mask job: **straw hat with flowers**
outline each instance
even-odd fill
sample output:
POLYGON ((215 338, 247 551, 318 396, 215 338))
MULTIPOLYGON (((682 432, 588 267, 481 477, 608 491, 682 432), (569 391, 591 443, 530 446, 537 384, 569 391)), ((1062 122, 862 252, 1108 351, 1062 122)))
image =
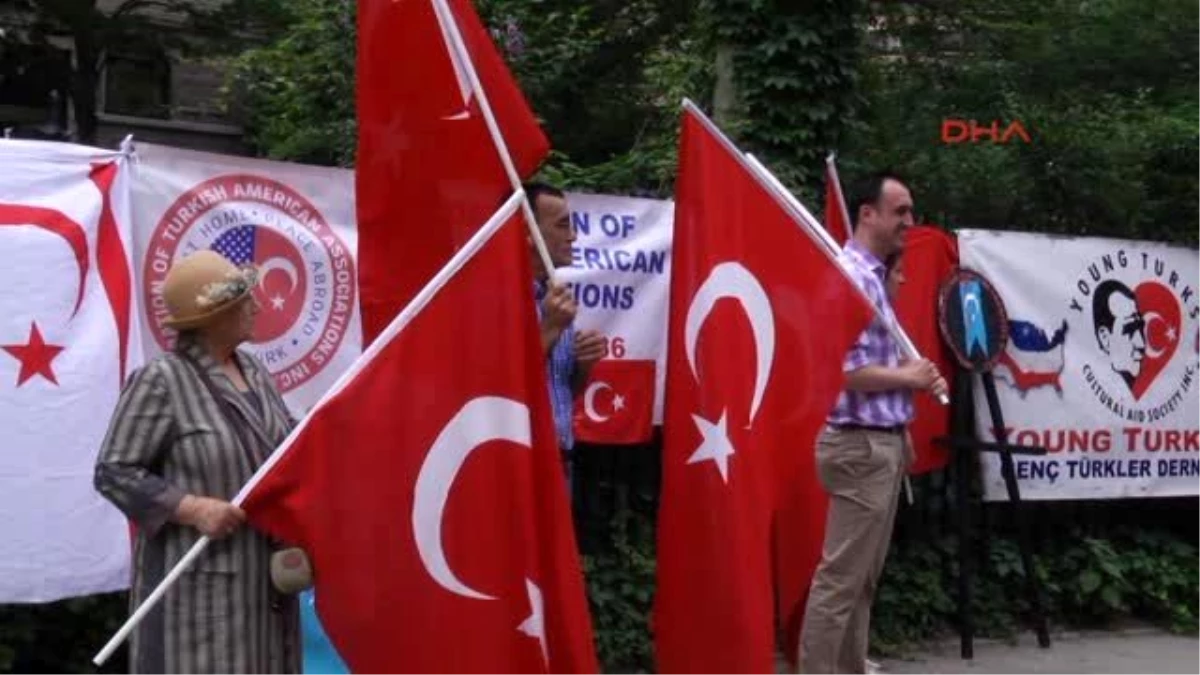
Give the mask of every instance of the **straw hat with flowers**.
POLYGON ((166 326, 181 331, 204 327, 228 310, 237 306, 252 293, 259 274, 254 266, 237 266, 220 254, 211 250, 202 250, 177 260, 168 272, 164 281, 162 293, 170 315, 164 322, 166 326))

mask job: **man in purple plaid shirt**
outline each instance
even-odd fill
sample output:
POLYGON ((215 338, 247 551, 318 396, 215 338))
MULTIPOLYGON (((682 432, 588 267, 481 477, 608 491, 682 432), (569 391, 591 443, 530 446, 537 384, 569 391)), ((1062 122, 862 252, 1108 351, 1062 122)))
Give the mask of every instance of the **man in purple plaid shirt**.
POLYGON ((901 361, 898 345, 884 323, 896 321, 885 286, 886 268, 884 261, 902 252, 906 230, 913 225, 913 202, 907 186, 895 175, 883 173, 872 176, 855 189, 850 207, 853 232, 840 260, 879 312, 851 348, 844 361, 845 386, 817 442, 816 457, 819 477, 830 498, 822 559, 812 581, 800 643, 801 673, 866 673, 867 645, 871 604, 888 549, 903 476, 909 462, 905 428, 913 416, 912 391, 924 390, 944 395, 948 387, 929 360, 901 361))

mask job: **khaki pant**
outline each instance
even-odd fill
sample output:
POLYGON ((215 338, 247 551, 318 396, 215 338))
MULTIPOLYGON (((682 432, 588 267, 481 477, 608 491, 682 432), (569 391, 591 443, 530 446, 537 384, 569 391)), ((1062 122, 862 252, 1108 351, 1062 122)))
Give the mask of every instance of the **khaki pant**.
POLYGON ((865 673, 871 607, 891 539, 902 478, 909 462, 909 449, 906 434, 871 430, 826 428, 819 437, 816 450, 816 461, 820 479, 830 497, 822 559, 814 575, 806 608, 800 642, 799 665, 803 673, 865 673))

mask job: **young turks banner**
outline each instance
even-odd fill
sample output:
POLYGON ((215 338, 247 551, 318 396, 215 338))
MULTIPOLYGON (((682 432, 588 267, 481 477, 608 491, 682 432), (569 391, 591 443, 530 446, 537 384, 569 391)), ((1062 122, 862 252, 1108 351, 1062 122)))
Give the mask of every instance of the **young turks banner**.
MULTIPOLYGON (((1066 499, 1196 495, 1200 481, 1200 399, 1197 386, 1200 303, 1200 264, 1194 250, 1159 243, 974 230, 958 231, 961 265, 978 271, 993 283, 1007 310, 1009 341, 995 369, 998 393, 1011 443, 1047 447, 1047 456, 1014 456, 1023 498, 1066 499)), ((997 455, 984 453, 986 494, 989 499, 1006 499, 997 455)), ((984 440, 995 440, 985 396, 976 391, 977 425, 984 440)))

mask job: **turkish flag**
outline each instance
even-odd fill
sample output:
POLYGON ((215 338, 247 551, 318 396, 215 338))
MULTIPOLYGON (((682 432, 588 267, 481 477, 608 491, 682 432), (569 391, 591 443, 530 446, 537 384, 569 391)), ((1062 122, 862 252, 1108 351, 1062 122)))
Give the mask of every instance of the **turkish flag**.
POLYGON ((846 210, 846 203, 834 161, 832 155, 826 162, 824 223, 828 232, 840 246, 844 246, 849 239, 851 231, 851 219, 846 210))
MULTIPOLYGON (((894 302, 894 308, 901 324, 922 356, 933 361, 954 392, 953 380, 957 370, 953 355, 942 339, 938 324, 938 295, 940 286, 959 263, 956 239, 936 226, 921 225, 907 231, 902 262, 905 280, 894 302)), ((910 473, 919 474, 944 468, 948 461, 948 449, 933 444, 933 438, 949 434, 950 407, 939 403, 933 396, 914 396, 914 418, 910 426, 916 457, 910 473)))
POLYGON ((531 176, 548 152, 549 144, 469 0, 447 0, 470 55, 470 63, 460 60, 449 48, 448 30, 438 20, 432 0, 371 0, 358 3, 357 109, 358 133, 356 184, 359 245, 359 276, 364 344, 369 344, 513 190, 481 111, 478 93, 473 90, 468 73, 473 64, 520 177, 531 176))
POLYGON ((652 435, 652 423, 655 389, 655 360, 603 359, 594 365, 582 396, 576 397, 574 413, 575 439, 585 442, 619 444, 636 444, 648 441, 652 435))
POLYGON ((684 114, 676 195, 664 421, 663 480, 658 526, 657 590, 654 623, 658 669, 664 672, 774 672, 774 610, 772 562, 772 522, 784 498, 797 493, 821 516, 808 528, 785 533, 820 553, 825 496, 814 471, 814 440, 843 385, 842 364, 849 347, 867 325, 870 309, 833 259, 799 227, 748 172, 739 153, 702 116, 690 110, 684 114))
POLYGON ((544 363, 531 286, 525 232, 513 197, 503 220, 494 217, 450 263, 453 275, 402 313, 272 458, 270 467, 242 504, 254 526, 304 548, 313 560, 317 613, 335 648, 353 672, 593 672, 597 669, 581 570, 547 393, 544 363))

